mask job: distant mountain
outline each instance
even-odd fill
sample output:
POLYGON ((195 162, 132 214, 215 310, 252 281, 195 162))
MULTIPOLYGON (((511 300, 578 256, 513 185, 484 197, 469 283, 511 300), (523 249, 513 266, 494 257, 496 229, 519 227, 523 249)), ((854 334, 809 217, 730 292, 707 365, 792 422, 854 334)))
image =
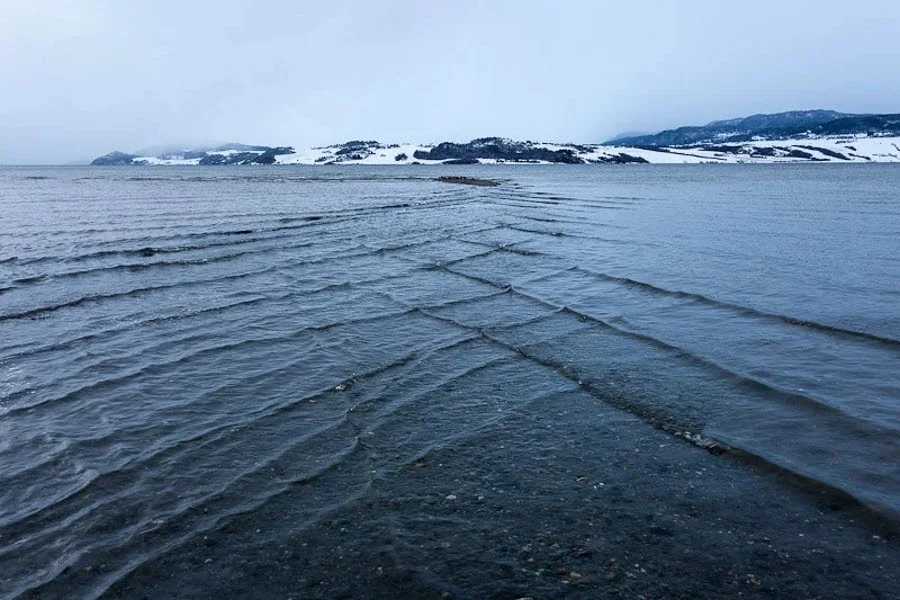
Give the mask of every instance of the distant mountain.
POLYGON ((849 115, 829 122, 817 128, 814 133, 821 135, 840 135, 857 134, 880 135, 900 135, 900 114, 881 114, 879 115, 849 115))
POLYGON ((648 147, 676 147, 702 144, 751 141, 755 139, 777 140, 806 135, 853 135, 857 134, 874 135, 900 135, 900 115, 893 114, 867 115, 856 115, 827 110, 809 110, 755 115, 748 117, 716 121, 703 126, 690 126, 667 130, 654 134, 629 137, 618 137, 605 142, 606 145, 648 147))
POLYGON ((610 144, 616 142, 620 140, 645 136, 653 134, 652 132, 644 131, 626 131, 619 134, 609 139, 606 143, 610 144))

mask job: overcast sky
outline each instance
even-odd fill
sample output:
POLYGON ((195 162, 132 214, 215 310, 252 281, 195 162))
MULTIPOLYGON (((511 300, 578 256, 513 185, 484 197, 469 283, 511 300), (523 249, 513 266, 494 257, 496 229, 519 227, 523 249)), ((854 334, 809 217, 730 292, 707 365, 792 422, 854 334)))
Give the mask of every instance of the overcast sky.
POLYGON ((148 145, 226 141, 307 146, 364 138, 388 142, 461 140, 490 135, 536 140, 594 142, 628 130, 647 131, 761 112, 820 107, 852 112, 900 112, 900 0, 753 0, 613 0, 343 0, 339 1, 157 0, 0 0, 0 163, 48 163, 90 158, 114 149, 131 151, 148 145))

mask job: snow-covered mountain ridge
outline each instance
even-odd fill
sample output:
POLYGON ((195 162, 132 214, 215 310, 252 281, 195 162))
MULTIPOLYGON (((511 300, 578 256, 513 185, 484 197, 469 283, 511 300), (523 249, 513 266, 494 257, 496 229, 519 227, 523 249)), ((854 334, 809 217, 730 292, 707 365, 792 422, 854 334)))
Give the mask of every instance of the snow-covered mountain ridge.
POLYGON ((757 139, 784 140, 812 135, 821 136, 871 135, 884 137, 900 135, 900 114, 851 114, 828 110, 815 109, 783 112, 770 114, 757 114, 746 117, 715 121, 699 126, 687 126, 662 131, 657 133, 631 136, 620 136, 606 143, 616 145, 628 145, 641 147, 682 146, 715 143, 741 143, 757 139))

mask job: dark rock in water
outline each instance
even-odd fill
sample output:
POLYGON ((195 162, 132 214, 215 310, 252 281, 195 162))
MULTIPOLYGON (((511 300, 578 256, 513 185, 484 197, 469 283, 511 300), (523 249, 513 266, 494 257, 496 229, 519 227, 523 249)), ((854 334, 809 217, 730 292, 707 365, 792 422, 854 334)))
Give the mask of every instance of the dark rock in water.
POLYGON ((408 159, 408 155, 404 153, 400 153, 395 156, 395 161, 403 161, 408 159))
POLYGON ((93 166, 115 166, 132 165, 136 156, 118 151, 115 151, 95 159, 90 164, 93 166))
POLYGON ((183 159, 202 159, 208 156, 208 153, 204 151, 186 151, 183 155, 183 159))
POLYGON ((462 176, 440 176, 436 180, 443 183, 449 183, 467 185, 486 187, 495 187, 500 185, 500 182, 493 180, 482 179, 462 176))
POLYGON ((443 161, 443 164, 450 165, 463 165, 480 164, 479 160, 475 158, 461 158, 459 159, 452 159, 443 161))
POLYGON ((541 161, 557 163, 581 164, 585 161, 577 155, 573 149, 552 150, 542 147, 537 147, 527 142, 517 142, 496 137, 475 139, 466 144, 460 144, 444 142, 427 151, 417 150, 414 154, 414 158, 421 160, 443 161, 465 159, 491 159, 512 162, 526 162, 541 161))

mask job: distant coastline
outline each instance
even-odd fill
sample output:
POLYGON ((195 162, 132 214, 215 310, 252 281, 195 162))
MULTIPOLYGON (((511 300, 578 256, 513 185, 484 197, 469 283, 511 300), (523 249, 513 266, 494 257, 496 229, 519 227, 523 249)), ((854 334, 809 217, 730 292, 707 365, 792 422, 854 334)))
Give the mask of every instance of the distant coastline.
POLYGON ((97 166, 130 166, 153 165, 189 166, 262 165, 302 165, 511 164, 521 164, 737 163, 821 162, 832 163, 900 162, 900 114, 856 115, 824 110, 811 110, 758 115, 634 136, 620 135, 607 142, 586 144, 519 141, 498 137, 479 138, 466 143, 403 144, 356 140, 338 144, 298 150, 291 146, 267 146, 232 143, 212 147, 172 148, 131 152, 115 151, 95 159, 90 164, 97 166))
POLYGON ((712 163, 726 164, 755 163, 900 163, 900 136, 885 137, 864 135, 807 137, 779 140, 758 140, 737 144, 708 143, 694 146, 644 147, 591 144, 562 144, 523 142, 493 138, 482 139, 463 144, 443 143, 435 145, 419 144, 384 144, 376 142, 352 142, 297 151, 290 147, 269 148, 259 151, 226 150, 215 152, 205 152, 196 150, 153 156, 115 152, 95 159, 91 164, 97 166, 315 165, 380 165, 441 164, 456 165, 479 164, 689 164, 712 163))

